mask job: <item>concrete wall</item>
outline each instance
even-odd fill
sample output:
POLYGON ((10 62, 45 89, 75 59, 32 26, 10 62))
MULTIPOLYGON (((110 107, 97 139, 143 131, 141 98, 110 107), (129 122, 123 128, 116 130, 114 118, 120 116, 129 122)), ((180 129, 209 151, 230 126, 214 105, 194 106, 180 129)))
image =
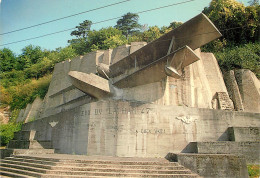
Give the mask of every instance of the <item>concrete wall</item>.
POLYGON ((259 127, 260 123, 260 114, 240 112, 235 112, 207 109, 190 108, 182 106, 165 106, 153 104, 146 104, 139 102, 109 101, 100 101, 87 104, 81 106, 40 120, 25 124, 23 130, 37 130, 37 139, 42 140, 52 140, 54 147, 62 153, 96 155, 104 155, 130 157, 164 157, 169 152, 181 152, 190 142, 201 141, 229 140, 228 135, 226 131, 228 127, 259 127))
POLYGON ((132 49, 130 45, 126 45, 120 46, 114 49, 109 49, 105 51, 101 51, 101 50, 89 53, 83 56, 79 56, 71 60, 67 60, 56 64, 54 70, 51 82, 47 93, 43 102, 43 104, 37 115, 37 119, 49 116, 63 111, 69 109, 88 103, 91 101, 96 100, 83 92, 75 88, 72 84, 68 75, 68 71, 75 71, 87 73, 87 74, 92 73, 96 74, 97 70, 96 65, 103 63, 109 65, 118 61, 127 56, 132 52, 147 44, 143 42, 134 42, 132 49))

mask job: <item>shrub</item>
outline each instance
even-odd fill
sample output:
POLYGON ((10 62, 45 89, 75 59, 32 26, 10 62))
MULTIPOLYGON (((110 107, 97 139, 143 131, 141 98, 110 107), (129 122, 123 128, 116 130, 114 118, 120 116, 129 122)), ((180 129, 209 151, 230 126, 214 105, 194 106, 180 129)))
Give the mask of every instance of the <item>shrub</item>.
POLYGON ((221 69, 224 70, 243 69, 248 69, 255 73, 258 78, 260 77, 260 65, 259 67, 260 59, 260 43, 250 43, 244 45, 231 48, 231 47, 224 49, 223 52, 216 52, 214 53, 217 59, 221 69))
POLYGON ((14 136, 14 132, 16 132, 20 130, 21 130, 22 124, 20 123, 16 124, 18 123, 9 123, 7 124, 1 124, 0 127, 0 134, 1 146, 6 146, 10 140, 12 140, 14 136))
POLYGON ((250 178, 258 178, 260 174, 259 175, 260 166, 258 165, 249 165, 247 166, 248 170, 248 171, 250 178))

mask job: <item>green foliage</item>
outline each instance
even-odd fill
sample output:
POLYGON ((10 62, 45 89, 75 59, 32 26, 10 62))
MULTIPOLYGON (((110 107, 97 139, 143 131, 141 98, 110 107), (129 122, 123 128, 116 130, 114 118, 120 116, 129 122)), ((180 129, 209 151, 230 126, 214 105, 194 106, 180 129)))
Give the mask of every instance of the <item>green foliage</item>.
POLYGON ((259 178, 260 174, 259 172, 260 170, 260 166, 258 165, 247 165, 249 176, 251 178, 259 178))
POLYGON ((0 134, 1 146, 6 146, 10 140, 12 140, 14 136, 14 132, 16 132, 20 130, 21 130, 22 124, 18 123, 19 124, 15 123, 9 123, 7 124, 1 124, 0 127, 0 134))
POLYGON ((87 52, 88 52, 87 39, 88 34, 89 34, 92 22, 88 20, 85 20, 77 26, 75 27, 78 29, 71 32, 71 36, 76 36, 76 39, 74 39, 68 40, 68 43, 70 43, 71 47, 75 50, 76 54, 81 55, 87 52))
POLYGON ((128 12, 128 13, 122 16, 122 18, 117 21, 117 25, 115 25, 115 28, 120 29, 118 30, 122 31, 122 34, 126 36, 127 39, 129 35, 130 36, 134 33, 140 31, 141 26, 138 22, 139 16, 138 14, 128 12))
POLYGON ((91 21, 87 20, 83 21, 83 22, 79 24, 80 25, 75 27, 78 29, 71 32, 71 36, 76 36, 78 38, 86 38, 90 30, 92 23, 91 21))
POLYGON ((144 31, 142 37, 143 41, 150 42, 160 37, 162 34, 159 27, 155 26, 151 26, 153 27, 148 27, 150 28, 146 31, 144 31))
POLYGON ((37 96, 44 98, 44 97, 46 94, 47 93, 51 78, 51 75, 47 75, 37 80, 33 79, 30 83, 24 85, 20 85, 14 86, 9 88, 9 94, 11 95, 12 99, 10 103, 8 104, 11 106, 11 110, 17 109, 21 109, 25 108, 28 103, 32 103, 37 96))
POLYGON ((235 69, 248 69, 252 71, 256 74, 257 77, 260 77, 260 65, 259 67, 260 59, 260 43, 249 43, 251 44, 247 44, 236 47, 229 48, 225 48, 223 51, 214 53, 217 59, 221 69, 227 71, 235 69))
POLYGON ((127 42, 126 37, 122 35, 122 31, 112 27, 107 27, 109 28, 103 28, 97 31, 90 31, 88 37, 88 42, 89 49, 90 51, 94 51, 98 49, 103 49, 114 48, 120 45, 126 44, 127 42))
POLYGON ((0 51, 0 72, 3 73, 1 72, 6 72, 11 71, 14 67, 15 61, 15 57, 14 53, 9 49, 5 48, 1 50, 0 51))
POLYGON ((258 41, 259 27, 259 15, 260 11, 259 6, 252 6, 246 7, 241 3, 234 0, 212 0, 209 7, 204 8, 203 12, 205 13, 222 33, 224 38, 231 44, 238 44, 258 41))
POLYGON ((174 29, 182 25, 184 23, 180 22, 174 21, 173 22, 172 21, 168 27, 169 28, 174 29))

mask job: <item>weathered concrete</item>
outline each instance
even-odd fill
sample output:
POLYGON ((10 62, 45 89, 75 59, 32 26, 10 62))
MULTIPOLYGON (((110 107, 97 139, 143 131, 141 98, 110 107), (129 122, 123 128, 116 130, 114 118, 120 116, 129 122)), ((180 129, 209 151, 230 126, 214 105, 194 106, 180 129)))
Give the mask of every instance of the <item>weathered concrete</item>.
POLYGON ((24 125, 23 130, 35 130, 39 133, 38 140, 52 140, 54 148, 60 151, 60 153, 98 155, 141 157, 164 157, 169 151, 180 152, 192 141, 205 141, 228 140, 229 136, 226 133, 227 128, 231 126, 236 127, 254 127, 260 125, 259 114, 206 109, 191 108, 180 106, 164 106, 152 104, 147 104, 135 102, 111 101, 99 101, 83 105, 80 107, 24 125), (56 123, 53 127, 49 124, 53 122, 56 123))
POLYGON ((148 44, 145 42, 131 42, 130 54, 131 54, 136 51, 145 46, 146 45, 148 44))
POLYGON ((169 160, 176 161, 182 165, 190 169, 201 176, 208 178, 217 178, 222 177, 220 178, 241 177, 246 178, 248 177, 248 173, 245 159, 242 157, 237 156, 233 155, 221 154, 187 154, 181 153, 175 154, 169 153, 166 158, 169 160))
POLYGON ((186 22, 181 26, 166 34, 143 47, 142 50, 138 50, 116 63, 111 66, 111 76, 120 78, 121 74, 124 78, 127 73, 129 75, 132 69, 136 67, 136 62, 139 69, 167 55, 172 38, 174 38, 174 43, 172 49, 174 51, 186 45, 190 47, 190 48, 194 50, 207 43, 221 36, 220 32, 216 28, 204 14, 201 14, 186 22))
POLYGON ((238 85, 241 96, 243 102, 244 110, 248 112, 260 112, 260 82, 254 74, 254 73, 249 70, 243 69, 239 70, 236 70, 235 73, 236 80, 238 85))
POLYGON ((224 77, 225 83, 227 87, 228 93, 234 104, 234 107, 236 111, 244 111, 244 108, 242 99, 237 83, 234 72, 233 70, 230 71, 225 73, 224 77))
POLYGON ((260 162, 260 149, 259 151, 260 146, 260 142, 247 141, 241 142, 220 141, 219 141, 215 142, 191 142, 189 146, 193 148, 193 150, 191 150, 187 151, 191 153, 206 154, 232 154, 242 156, 246 159, 247 164, 259 164, 260 162))
POLYGON ((43 101, 42 100, 41 98, 37 97, 33 102, 31 106, 30 110, 26 116, 26 114, 25 112, 23 116, 24 118, 24 122, 26 123, 36 119, 38 116, 39 111, 42 106, 43 101))
POLYGON ((27 176, 40 177, 109 177, 158 177, 156 178, 165 177, 169 177, 192 178, 199 177, 199 175, 193 173, 188 169, 182 166, 178 163, 173 163, 161 158, 118 158, 114 157, 98 156, 81 156, 75 155, 55 154, 43 155, 24 155, 14 156, 5 159, 1 161, 0 168, 0 175, 5 175, 11 177, 23 177, 27 176))
POLYGON ((112 94, 111 89, 110 91, 109 81, 94 74, 88 74, 80 72, 74 71, 70 71, 68 75, 71 77, 71 81, 72 83, 75 87, 91 96, 98 98, 102 98, 107 97, 112 94))
POLYGON ((172 53, 153 62, 141 68, 134 69, 136 70, 136 71, 117 81, 116 79, 115 79, 113 84, 118 87, 121 88, 129 88, 141 85, 149 84, 150 83, 159 82, 168 76, 174 77, 175 78, 179 78, 182 76, 177 72, 183 69, 183 68, 200 59, 188 46, 184 46, 183 48, 177 50, 172 53))
POLYGON ((229 127, 228 130, 229 137, 229 141, 245 142, 246 141, 256 141, 260 142, 260 128, 258 127, 229 127))
POLYGON ((130 52, 130 45, 123 45, 118 47, 114 49, 113 50, 113 51, 111 55, 111 64, 117 63, 119 61, 124 58, 128 56, 130 52))

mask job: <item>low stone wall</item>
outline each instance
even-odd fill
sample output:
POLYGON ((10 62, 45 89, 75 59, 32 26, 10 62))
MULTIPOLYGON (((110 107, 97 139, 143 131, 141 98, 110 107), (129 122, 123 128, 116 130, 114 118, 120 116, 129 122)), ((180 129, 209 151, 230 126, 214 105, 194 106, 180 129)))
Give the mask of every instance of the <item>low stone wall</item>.
POLYGON ((37 130, 36 140, 51 140, 55 149, 61 153, 92 155, 100 155, 130 157, 163 157, 170 152, 182 152, 190 142, 209 141, 225 141, 230 139, 227 133, 228 127, 258 127, 260 124, 260 113, 234 112, 219 110, 191 108, 182 106, 162 106, 154 104, 147 104, 139 102, 132 102, 105 100, 83 105, 67 111, 25 124, 23 130, 37 130))
POLYGON ((223 178, 240 177, 247 178, 248 176, 247 168, 245 159, 242 157, 237 156, 233 155, 218 154, 173 154, 169 153, 166 157, 168 160, 173 161, 177 161, 182 165, 192 170, 193 172, 198 174, 206 178, 219 178, 219 177, 223 178))

